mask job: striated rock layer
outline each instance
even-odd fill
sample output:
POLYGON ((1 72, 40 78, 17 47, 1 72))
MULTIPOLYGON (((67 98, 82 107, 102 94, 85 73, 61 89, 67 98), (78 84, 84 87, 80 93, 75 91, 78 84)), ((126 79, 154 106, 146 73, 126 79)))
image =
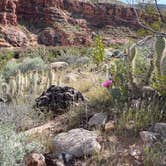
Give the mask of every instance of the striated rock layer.
POLYGON ((16 8, 16 4, 17 0, 1 0, 0 3, 0 23, 1 23, 5 25, 9 24, 13 25, 17 25, 17 21, 16 8))
MULTIPOLYGON (((17 25, 17 21, 25 26, 33 33, 37 36, 37 40, 39 44, 43 44, 47 46, 53 46, 86 45, 90 45, 95 34, 94 32, 102 31, 105 36, 107 41, 114 36, 116 39, 121 32, 116 29, 120 26, 134 28, 139 28, 134 10, 130 7, 118 5, 107 3, 101 3, 95 4, 85 0, 0 0, 0 24, 4 26, 17 25), (107 31, 112 27, 116 27, 115 32, 111 31, 107 31)), ((16 41, 10 41, 9 43, 14 46, 22 46, 22 42, 16 41)), ((130 32, 130 30, 124 32, 124 36, 130 32)), ((14 38, 18 39, 19 37, 14 38)))
POLYGON ((97 4, 97 5, 89 2, 77 0, 35 0, 37 1, 31 0, 20 0, 18 4, 18 14, 20 18, 20 19, 27 20, 27 19, 34 23, 39 24, 50 25, 54 24, 55 21, 62 22, 69 21, 67 22, 76 23, 82 19, 86 19, 90 25, 101 27, 105 25, 121 25, 123 24, 129 26, 128 22, 131 22, 130 26, 135 27, 139 26, 138 25, 135 18, 136 18, 133 8, 111 4, 103 3, 97 4))

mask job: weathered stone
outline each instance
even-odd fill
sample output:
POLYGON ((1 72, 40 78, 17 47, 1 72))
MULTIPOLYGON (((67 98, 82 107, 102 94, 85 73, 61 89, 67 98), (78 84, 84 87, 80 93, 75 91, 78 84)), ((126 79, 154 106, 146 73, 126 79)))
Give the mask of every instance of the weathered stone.
POLYGON ((106 123, 105 126, 105 130, 106 132, 110 132, 114 130, 115 128, 115 122, 114 121, 110 121, 106 123))
POLYGON ((1 0, 0 3, 0 24, 7 25, 17 25, 17 21, 16 10, 16 4, 17 0, 1 0))
POLYGON ((56 70, 60 70, 64 69, 68 67, 68 63, 64 62, 55 62, 50 64, 50 68, 56 70))
POLYGON ((147 131, 141 131, 140 134, 140 136, 145 145, 150 146, 151 146, 156 142, 159 140, 160 136, 158 133, 155 133, 147 131))
POLYGON ((97 141, 98 134, 94 133, 96 132, 86 130, 84 129, 78 128, 80 129, 74 129, 67 132, 58 134, 54 139, 54 147, 55 153, 60 154, 64 152, 72 155, 76 157, 81 157, 81 156, 93 154, 95 152, 99 152, 101 148, 100 144, 97 141))
POLYGON ((25 156, 24 160, 25 164, 25 166, 46 166, 45 159, 45 157, 41 154, 35 153, 31 153, 33 154, 28 154, 30 155, 25 156))
POLYGON ((0 30, 0 33, 4 34, 4 38, 7 42, 13 46, 17 47, 21 47, 26 45, 28 40, 26 35, 19 29, 17 27, 11 26, 10 27, 2 28, 4 29, 0 30))
MULTIPOLYGON (((5 26, 16 25, 20 22, 27 22, 31 25, 35 27, 41 32, 37 34, 39 44, 43 44, 49 46, 57 46, 61 45, 65 46, 74 45, 89 45, 92 43, 94 27, 99 29, 104 28, 108 26, 112 27, 116 27, 116 32, 118 26, 137 28, 137 30, 140 26, 136 18, 135 10, 132 7, 120 5, 116 5, 109 3, 98 3, 94 4, 89 1, 79 0, 22 0, 0 0, 0 24, 5 26)), ((137 12, 140 17, 151 23, 158 20, 159 16, 152 15, 151 17, 142 15, 142 14, 137 8, 137 12)), ((117 35, 121 32, 115 33, 113 32, 111 39, 112 43, 124 43, 127 38, 117 39, 117 35)), ((110 43, 110 35, 108 38, 108 33, 105 33, 105 40, 108 45, 110 43)), ((17 47, 17 44, 12 45, 17 47)))
POLYGON ((166 139, 166 123, 156 123, 154 127, 154 132, 158 133, 163 137, 166 139))
POLYGON ((99 127, 104 126, 107 120, 107 114, 105 113, 100 112, 102 113, 97 113, 93 115, 90 119, 88 123, 89 127, 94 127, 92 126, 96 127, 99 127))
POLYGON ((71 106, 76 103, 80 103, 84 101, 84 98, 82 94, 78 91, 71 87, 66 87, 68 86, 63 87, 52 85, 46 90, 48 91, 43 92, 42 95, 35 100, 36 102, 37 107, 41 108, 43 107, 47 108, 53 112, 54 114, 59 113, 65 113, 63 112, 70 108, 70 106, 71 106))
POLYGON ((142 160, 142 152, 143 152, 140 146, 134 144, 134 145, 129 146, 130 150, 130 152, 129 152, 131 156, 135 158, 137 160, 142 160))
POLYGON ((74 82, 76 82, 78 80, 79 76, 78 74, 70 73, 66 75, 64 79, 65 83, 74 82))

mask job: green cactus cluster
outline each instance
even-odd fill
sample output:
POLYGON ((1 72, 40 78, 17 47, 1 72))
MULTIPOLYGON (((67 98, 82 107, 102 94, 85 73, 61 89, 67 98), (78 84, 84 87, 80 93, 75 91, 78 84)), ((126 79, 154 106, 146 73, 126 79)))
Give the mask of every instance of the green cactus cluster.
POLYGON ((166 51, 164 51, 160 62, 160 66, 161 74, 162 76, 166 76, 166 51))
POLYGON ((156 37, 155 46, 155 50, 156 54, 155 61, 156 74, 160 76, 162 71, 161 72, 161 68, 163 71, 164 67, 163 68, 164 64, 163 62, 161 63, 161 59, 165 60, 163 59, 166 59, 162 57, 165 56, 163 54, 165 47, 165 41, 163 37, 159 36, 156 37), (161 64, 162 66, 159 65, 161 64))

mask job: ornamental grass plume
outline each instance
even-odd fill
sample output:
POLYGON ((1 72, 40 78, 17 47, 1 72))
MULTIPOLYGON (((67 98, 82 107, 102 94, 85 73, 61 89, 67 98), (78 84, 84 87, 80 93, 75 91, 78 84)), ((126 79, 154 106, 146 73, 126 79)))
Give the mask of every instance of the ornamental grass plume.
POLYGON ((103 87, 107 88, 111 87, 109 86, 114 82, 112 80, 108 80, 102 83, 102 85, 103 87))

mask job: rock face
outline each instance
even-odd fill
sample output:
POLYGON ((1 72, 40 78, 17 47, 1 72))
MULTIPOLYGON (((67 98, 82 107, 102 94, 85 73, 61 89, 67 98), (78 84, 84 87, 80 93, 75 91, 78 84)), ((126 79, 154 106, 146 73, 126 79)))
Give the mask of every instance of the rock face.
MULTIPOLYGON (((116 32, 118 26, 120 26, 136 28, 140 27, 137 21, 135 12, 134 12, 133 8, 125 6, 110 4, 112 3, 102 3, 94 4, 89 1, 81 0, 31 0, 0 0, 0 24, 5 25, 3 26, 16 25, 20 22, 26 26, 28 26, 28 30, 32 28, 30 27, 34 27, 38 30, 34 32, 37 36, 37 40, 39 44, 43 44, 47 46, 57 46, 61 45, 65 46, 76 45, 90 45, 94 37, 94 33, 95 29, 104 31, 106 37, 105 39, 110 41, 109 33, 117 39, 117 35, 122 34, 119 31, 115 33, 107 30, 114 26, 116 32)), ((156 16, 152 16, 152 18, 148 18, 142 17, 148 21, 153 22, 156 16)), ((130 29, 127 33, 131 33, 130 29)), ((141 14, 138 10, 138 14, 141 15, 141 14)), ((127 32, 124 32, 125 37, 127 32)), ((115 40, 112 37, 111 40, 115 40)), ((1 44, 3 46, 7 44, 1 44)))
POLYGON ((57 22, 64 23, 64 22, 79 23, 79 25, 84 26, 85 22, 84 19, 90 24, 97 27, 102 27, 106 25, 121 25, 123 24, 128 26, 128 22, 132 21, 131 22, 131 26, 137 26, 136 18, 134 10, 130 7, 114 5, 115 4, 110 4, 100 3, 96 5, 87 1, 79 0, 35 0, 37 1, 29 0, 20 0, 18 4, 18 9, 17 9, 19 17, 24 19, 25 20, 27 19, 34 23, 41 23, 47 25, 53 24, 53 23, 57 22), (126 22, 122 21, 125 18, 126 22), (76 16, 75 19, 73 19, 75 15, 76 16))
POLYGON ((72 155, 76 157, 81 157, 81 156, 93 154, 94 152, 98 152, 101 148, 100 144, 96 141, 96 140, 98 136, 95 132, 86 130, 84 129, 75 129, 71 130, 69 132, 63 133, 58 134, 54 139, 54 141, 55 153, 59 154, 63 153, 67 153, 72 155))
POLYGON ((39 97, 36 99, 36 103, 37 107, 41 108, 43 107, 47 108, 53 112, 53 113, 57 113, 62 112, 62 113, 66 110, 70 108, 74 103, 76 103, 84 101, 84 98, 82 94, 78 91, 71 87, 61 87, 53 85, 45 92, 43 92, 43 94, 39 97))
POLYGON ((0 3, 0 23, 4 24, 5 25, 17 25, 17 21, 16 8, 16 4, 17 0, 1 0, 0 3))
POLYGON ((18 28, 17 27, 9 26, 10 27, 3 28, 0 32, 1 33, 3 33, 5 41, 6 41, 10 44, 15 47, 21 47, 26 45, 27 41, 28 40, 26 35, 18 28))

